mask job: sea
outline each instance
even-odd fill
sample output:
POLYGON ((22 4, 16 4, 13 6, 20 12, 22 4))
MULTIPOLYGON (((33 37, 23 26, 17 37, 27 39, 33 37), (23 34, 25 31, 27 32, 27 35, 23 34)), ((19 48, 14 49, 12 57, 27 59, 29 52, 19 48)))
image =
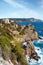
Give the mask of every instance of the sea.
POLYGON ((33 59, 31 59, 31 62, 30 60, 29 65, 43 65, 43 22, 38 22, 40 21, 34 22, 30 22, 25 21, 21 22, 16 22, 20 25, 26 25, 30 24, 34 25, 35 29, 36 30, 38 34, 42 39, 36 40, 33 41, 34 46, 36 51, 40 57, 39 61, 37 61, 33 59))

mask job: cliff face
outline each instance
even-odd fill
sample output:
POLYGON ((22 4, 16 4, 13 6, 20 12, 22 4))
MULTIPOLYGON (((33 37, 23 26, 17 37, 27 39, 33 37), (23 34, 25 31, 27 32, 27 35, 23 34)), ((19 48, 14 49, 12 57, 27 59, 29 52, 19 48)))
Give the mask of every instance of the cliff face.
MULTIPOLYGON (((33 25, 21 26, 19 25, 15 22, 14 21, 12 22, 7 19, 8 20, 0 20, 0 52, 2 59, 3 60, 7 60, 5 61, 12 65, 27 65, 26 59, 25 55, 27 54, 32 55, 32 54, 36 53, 34 46, 35 45, 33 45, 31 40, 38 39, 38 35, 36 31, 35 30, 33 25), (29 43, 27 46, 26 50, 25 51, 22 47, 22 43, 26 41, 25 40, 29 43), (6 24, 6 22, 7 22, 7 23, 6 24), (29 42, 29 40, 30 40, 30 41, 29 42)), ((33 56, 31 56, 31 57, 32 57, 33 56)), ((36 58, 35 57, 35 59, 36 59, 36 58)))

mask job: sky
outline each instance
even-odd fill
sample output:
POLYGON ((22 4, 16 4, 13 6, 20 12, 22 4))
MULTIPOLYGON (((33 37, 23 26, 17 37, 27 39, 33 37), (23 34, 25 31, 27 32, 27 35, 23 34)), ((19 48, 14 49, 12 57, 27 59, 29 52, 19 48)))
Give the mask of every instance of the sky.
POLYGON ((43 21, 43 0, 0 0, 0 18, 33 18, 42 19, 43 21))

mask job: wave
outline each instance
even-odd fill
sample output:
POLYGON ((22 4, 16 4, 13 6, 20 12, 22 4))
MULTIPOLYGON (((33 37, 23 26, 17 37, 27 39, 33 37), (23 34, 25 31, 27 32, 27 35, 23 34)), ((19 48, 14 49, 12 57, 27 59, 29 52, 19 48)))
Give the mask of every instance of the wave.
POLYGON ((28 62, 28 57, 29 59, 28 55, 26 56, 28 64, 31 65, 43 65, 43 41, 43 37, 41 36, 40 36, 42 39, 36 40, 33 41, 33 43, 35 47, 35 51, 37 52, 38 56, 40 56, 40 57, 39 61, 37 61, 33 59, 30 60, 30 62, 28 62))
POLYGON ((41 43, 43 43, 43 38, 42 40, 40 39, 36 42, 41 43))
POLYGON ((35 46, 35 49, 38 54, 40 57, 39 61, 35 61, 33 58, 29 64, 30 65, 43 65, 43 54, 42 50, 38 47, 35 46))
POLYGON ((43 39, 43 36, 39 36, 39 38, 43 39))

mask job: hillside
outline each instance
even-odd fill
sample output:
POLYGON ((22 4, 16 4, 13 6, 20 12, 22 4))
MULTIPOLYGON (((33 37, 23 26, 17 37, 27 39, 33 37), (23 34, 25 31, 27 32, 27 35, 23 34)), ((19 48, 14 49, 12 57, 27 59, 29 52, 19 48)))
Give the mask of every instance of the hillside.
POLYGON ((34 40, 38 39, 38 34, 35 30, 33 25, 30 24, 25 26, 21 26, 18 24, 17 24, 15 20, 7 19, 0 19, 0 54, 4 60, 8 61, 11 65, 13 64, 16 65, 27 65, 27 61, 25 55, 29 54, 30 56, 31 54, 31 59, 32 58, 36 60, 38 60, 40 58, 36 52, 34 46, 32 42, 32 40, 34 40), (25 43, 25 39, 28 43, 26 50, 23 49, 22 44, 24 41, 25 43), (33 55, 32 54, 36 54, 36 57, 32 56, 33 55), (29 42, 29 40, 30 40, 30 41, 29 42))
POLYGON ((10 20, 14 20, 18 22, 24 22, 22 21, 33 22, 39 22, 37 21, 42 22, 43 22, 42 20, 34 18, 9 18, 10 20))

